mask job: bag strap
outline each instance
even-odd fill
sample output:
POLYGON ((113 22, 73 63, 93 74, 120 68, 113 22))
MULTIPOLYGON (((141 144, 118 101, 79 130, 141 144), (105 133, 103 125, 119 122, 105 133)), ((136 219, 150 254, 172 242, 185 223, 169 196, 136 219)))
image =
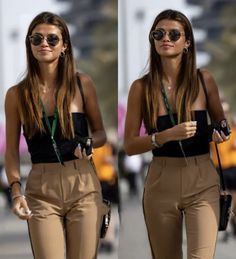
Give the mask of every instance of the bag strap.
MULTIPOLYGON (((218 148, 217 143, 215 143, 215 147, 217 156, 219 171, 221 186, 222 190, 225 191, 226 191, 225 183, 223 173, 220 157, 218 148)), ((197 71, 197 72, 199 76, 201 83, 203 87, 204 93, 206 98, 206 102, 207 108, 209 103, 208 99, 208 95, 207 90, 203 76, 199 68, 197 71)))
POLYGON ((86 106, 85 105, 85 98, 83 89, 79 74, 78 71, 76 74, 77 82, 80 92, 83 104, 83 108, 85 111, 86 106))

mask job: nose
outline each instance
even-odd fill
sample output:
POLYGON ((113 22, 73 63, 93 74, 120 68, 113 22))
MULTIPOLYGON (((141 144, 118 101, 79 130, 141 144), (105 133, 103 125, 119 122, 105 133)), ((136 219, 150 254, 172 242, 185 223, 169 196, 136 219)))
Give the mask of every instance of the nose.
POLYGON ((47 46, 48 45, 47 38, 46 36, 43 36, 42 40, 41 45, 46 45, 47 46))
POLYGON ((170 41, 169 34, 166 30, 164 33, 163 40, 164 41, 170 41))

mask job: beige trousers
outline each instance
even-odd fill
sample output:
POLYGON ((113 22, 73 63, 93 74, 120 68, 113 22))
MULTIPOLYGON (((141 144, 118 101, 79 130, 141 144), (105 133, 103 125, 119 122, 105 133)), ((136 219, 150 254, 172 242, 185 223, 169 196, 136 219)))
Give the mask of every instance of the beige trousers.
POLYGON ((187 158, 187 165, 184 158, 154 157, 150 165, 148 174, 146 178, 144 191, 143 202, 144 213, 152 254, 154 259, 182 259, 182 236, 183 220, 185 222, 187 241, 187 259, 212 259, 214 256, 217 235, 219 216, 219 177, 210 159, 208 154, 199 156, 187 158))
POLYGON ((33 214, 32 218, 28 220, 29 234, 31 242, 33 254, 35 259, 92 259, 96 258, 102 216, 106 213, 106 207, 102 201, 101 189, 100 184, 93 166, 90 161, 82 160, 65 161, 65 167, 58 163, 48 163, 34 164, 29 174, 26 186, 26 197, 29 207, 33 214))

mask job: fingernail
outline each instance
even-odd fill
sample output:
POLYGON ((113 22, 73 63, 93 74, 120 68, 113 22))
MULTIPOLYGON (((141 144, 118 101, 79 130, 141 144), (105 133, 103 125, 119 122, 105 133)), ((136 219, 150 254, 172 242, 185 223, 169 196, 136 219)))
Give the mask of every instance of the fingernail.
POLYGON ((31 211, 29 209, 25 209, 25 213, 27 214, 31 214, 31 211))

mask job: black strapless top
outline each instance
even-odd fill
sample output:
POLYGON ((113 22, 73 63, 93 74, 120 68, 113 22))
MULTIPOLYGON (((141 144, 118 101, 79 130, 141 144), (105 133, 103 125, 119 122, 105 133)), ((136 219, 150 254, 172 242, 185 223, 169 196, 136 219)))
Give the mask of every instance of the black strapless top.
MULTIPOLYGON (((207 110, 198 110, 194 111, 195 119, 197 122, 197 130, 196 135, 188 139, 181 141, 186 156, 194 156, 209 153, 209 129, 207 121, 207 110)), ((178 157, 183 157, 183 154, 180 148, 178 141, 171 141, 164 144, 161 148, 157 148, 152 151, 153 155, 155 156, 178 157)), ((158 131, 162 131, 172 127, 172 124, 169 115, 158 116, 157 125, 158 131)), ((174 114, 174 118, 177 123, 177 116, 178 115, 174 114)))
MULTIPOLYGON (((51 163, 58 162, 56 155, 53 148, 51 138, 44 119, 43 120, 44 126, 46 131, 47 132, 43 134, 39 133, 35 134, 32 138, 29 139, 24 132, 24 135, 28 146, 28 150, 31 156, 32 163, 51 163)), ((73 141, 61 137, 61 131, 60 126, 57 126, 54 138, 58 146, 63 161, 73 160, 77 158, 74 154, 74 145, 73 141)), ((75 134, 85 137, 88 136, 88 125, 85 113, 81 113, 75 112, 77 113, 72 113, 72 116, 75 134)), ((49 116, 49 121, 52 126, 53 116, 49 116)), ((24 126, 23 129, 24 131, 24 126)))

